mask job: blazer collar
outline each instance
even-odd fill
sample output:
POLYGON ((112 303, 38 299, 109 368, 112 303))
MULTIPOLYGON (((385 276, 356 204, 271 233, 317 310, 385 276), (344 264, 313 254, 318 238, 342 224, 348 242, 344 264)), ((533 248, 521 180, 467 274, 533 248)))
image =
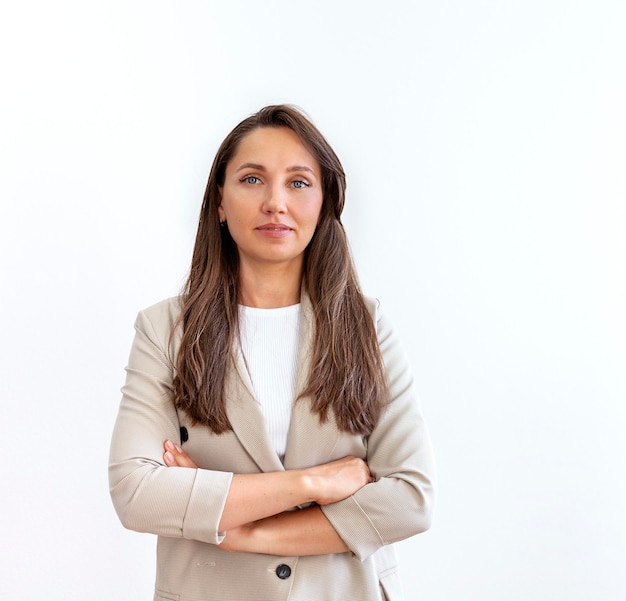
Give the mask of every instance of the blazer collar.
POLYGON ((260 404, 254 395, 252 383, 242 354, 238 344, 233 350, 233 358, 234 368, 231 372, 226 385, 226 391, 228 402, 228 416, 234 432, 241 443, 262 472, 282 471, 284 468, 270 441, 260 404))
POLYGON ((321 464, 327 462, 338 440, 339 433, 332 416, 324 423, 320 422, 319 415, 311 411, 312 399, 308 396, 298 398, 307 386, 311 365, 315 335, 315 321, 313 308, 309 296, 303 291, 301 296, 302 308, 300 331, 300 345, 298 363, 297 386, 297 394, 293 405, 284 463, 286 469, 299 469, 321 464))
MULTIPOLYGON (((328 462, 340 434, 332 417, 326 423, 321 424, 318 415, 310 412, 311 398, 305 397, 294 400, 284 462, 283 466, 270 441, 260 404, 255 397, 251 380, 239 345, 235 345, 233 352, 233 367, 227 380, 228 415, 235 434, 257 464, 261 471, 265 472, 304 468, 328 462)), ((301 297, 300 342, 296 382, 297 396, 305 389, 308 380, 315 332, 315 326, 313 310, 309 297, 303 289, 301 297)))

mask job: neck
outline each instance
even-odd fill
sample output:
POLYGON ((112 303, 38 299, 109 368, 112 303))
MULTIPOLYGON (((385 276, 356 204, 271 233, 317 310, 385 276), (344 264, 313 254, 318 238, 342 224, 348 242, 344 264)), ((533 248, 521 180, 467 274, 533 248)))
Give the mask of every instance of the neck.
POLYGON ((293 266, 286 268, 282 266, 269 266, 261 270, 247 268, 242 263, 240 267, 239 280, 239 302, 246 306, 261 308, 277 308, 289 306, 299 303, 302 283, 302 264, 295 270, 293 266))

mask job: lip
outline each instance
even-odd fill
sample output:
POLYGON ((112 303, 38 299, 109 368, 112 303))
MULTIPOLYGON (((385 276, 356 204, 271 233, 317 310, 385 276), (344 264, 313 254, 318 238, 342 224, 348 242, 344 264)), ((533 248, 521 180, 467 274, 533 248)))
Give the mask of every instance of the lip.
POLYGON ((290 234, 294 230, 289 226, 282 223, 267 223, 257 227, 256 230, 266 237, 275 238, 281 238, 290 234))
POLYGON ((272 230, 283 229, 289 230, 293 229, 289 226, 285 224, 281 223, 267 223, 257 227, 256 229, 263 230, 272 230))

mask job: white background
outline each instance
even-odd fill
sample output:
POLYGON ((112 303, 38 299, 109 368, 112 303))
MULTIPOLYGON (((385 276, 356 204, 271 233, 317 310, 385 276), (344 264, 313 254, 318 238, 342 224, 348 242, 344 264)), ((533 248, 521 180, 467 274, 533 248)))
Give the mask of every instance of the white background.
POLYGON ((218 144, 237 122, 266 103, 289 102, 303 107, 337 150, 349 177, 345 221, 366 293, 378 296, 399 330, 412 360, 439 461, 440 491, 434 528, 398 547, 408 601, 620 601, 625 599, 626 529, 626 317, 626 4, 620 0, 435 1, 178 1, 34 2, 13 0, 0 8, 0 103, 1 427, 0 599, 133 600, 152 598, 155 538, 123 530, 110 504, 106 472, 108 448, 137 310, 178 292, 188 267, 204 185, 218 144))

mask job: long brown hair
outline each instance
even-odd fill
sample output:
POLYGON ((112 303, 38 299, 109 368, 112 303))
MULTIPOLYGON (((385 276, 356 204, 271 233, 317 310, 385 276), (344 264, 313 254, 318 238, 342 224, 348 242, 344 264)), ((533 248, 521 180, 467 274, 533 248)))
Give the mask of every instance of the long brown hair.
POLYGON ((383 367, 374 324, 363 299, 340 216, 345 202, 345 175, 339 159, 317 128, 296 108, 286 105, 265 107, 236 126, 222 143, 213 162, 202 205, 190 272, 182 296, 182 309, 178 324, 182 326, 182 338, 176 363, 177 371, 174 381, 175 403, 197 423, 202 423, 218 434, 231 429, 224 396, 224 386, 227 368, 238 327, 239 263, 237 247, 227 229, 220 226, 217 208, 221 202, 220 189, 224 182, 226 168, 243 138, 255 129, 263 127, 286 127, 295 132, 320 165, 322 174, 323 202, 318 226, 305 252, 304 286, 310 298, 315 318, 314 348, 307 388, 299 397, 311 396, 313 409, 325 422, 332 413, 340 429, 356 434, 368 435, 374 427, 388 396, 383 367))

